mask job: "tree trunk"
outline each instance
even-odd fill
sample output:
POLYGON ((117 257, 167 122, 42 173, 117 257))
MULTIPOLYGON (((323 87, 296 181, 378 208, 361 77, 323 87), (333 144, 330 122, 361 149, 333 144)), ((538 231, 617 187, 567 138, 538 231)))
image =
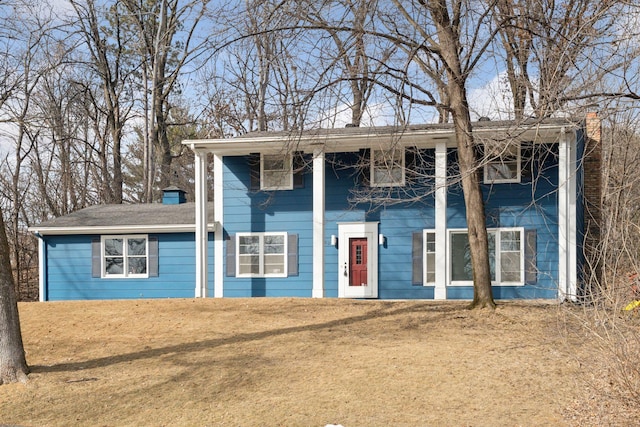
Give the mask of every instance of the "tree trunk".
POLYGON ((19 382, 26 382, 29 371, 26 361, 21 334, 17 302, 15 293, 14 284, 8 252, 8 244, 3 217, 0 208, 0 384, 19 382))
POLYGON ((457 146, 459 167, 462 178, 462 187, 465 201, 468 236, 473 274, 474 298, 471 308, 496 307, 492 295, 488 243, 483 197, 478 176, 476 172, 479 165, 474 144, 469 107, 466 94, 466 78, 462 68, 459 54, 461 50, 459 39, 455 27, 448 14, 447 4, 445 0, 431 0, 430 9, 438 34, 441 58, 445 62, 447 75, 446 88, 455 130, 457 146))
POLYGON ((469 110, 463 89, 452 87, 451 108, 456 133, 459 167, 462 178, 462 185, 466 209, 466 216, 472 268, 473 272, 474 298, 470 308, 495 307, 492 292, 487 230, 483 197, 477 170, 479 164, 474 146, 469 110))

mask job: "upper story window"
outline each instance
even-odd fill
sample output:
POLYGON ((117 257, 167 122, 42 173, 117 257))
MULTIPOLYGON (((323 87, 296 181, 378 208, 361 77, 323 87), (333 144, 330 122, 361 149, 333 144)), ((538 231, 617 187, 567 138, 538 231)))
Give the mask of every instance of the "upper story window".
POLYGON ((144 278, 149 277, 148 270, 148 239, 146 235, 134 235, 130 236, 102 236, 101 240, 102 252, 102 277, 116 278, 121 277, 144 278))
POLYGON ((388 150, 379 150, 371 149, 371 155, 370 182, 372 186, 382 187, 401 186, 405 184, 405 150, 401 148, 394 149, 388 150))
MULTIPOLYGON (((487 160, 484 166, 484 183, 516 183, 521 181, 521 150, 519 144, 512 144, 505 147, 496 148, 494 153, 490 153, 485 152, 485 156, 487 160)), ((489 149, 487 146, 485 150, 489 149)))
POLYGON ((292 154, 261 154, 260 171, 260 181, 262 190, 288 190, 293 189, 293 173, 292 154))

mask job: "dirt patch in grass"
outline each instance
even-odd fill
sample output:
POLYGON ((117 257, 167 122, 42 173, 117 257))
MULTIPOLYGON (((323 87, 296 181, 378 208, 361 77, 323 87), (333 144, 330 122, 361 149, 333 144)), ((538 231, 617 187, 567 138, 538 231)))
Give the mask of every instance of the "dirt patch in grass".
POLYGON ((464 303, 358 301, 327 299, 209 299, 201 300, 158 300, 34 303, 20 304, 25 350, 32 370, 28 383, 0 387, 0 423, 34 426, 136 426, 257 425, 324 426, 331 423, 346 426, 414 426, 418 425, 495 426, 581 425, 589 409, 580 404, 588 398, 582 383, 590 342, 563 332, 572 326, 565 323, 557 305, 546 303, 503 303, 494 311, 467 311, 464 303))

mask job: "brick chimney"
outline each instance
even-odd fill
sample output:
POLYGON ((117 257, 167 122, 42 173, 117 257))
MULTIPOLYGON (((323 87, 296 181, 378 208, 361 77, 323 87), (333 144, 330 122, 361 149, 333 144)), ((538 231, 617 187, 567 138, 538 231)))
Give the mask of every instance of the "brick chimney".
POLYGON ((584 175, 584 200, 585 204, 584 219, 585 235, 584 239, 585 267, 585 282, 591 289, 601 283, 602 273, 602 262, 600 258, 602 203, 602 127, 601 120, 596 112, 588 112, 585 118, 585 141, 583 165, 584 175))

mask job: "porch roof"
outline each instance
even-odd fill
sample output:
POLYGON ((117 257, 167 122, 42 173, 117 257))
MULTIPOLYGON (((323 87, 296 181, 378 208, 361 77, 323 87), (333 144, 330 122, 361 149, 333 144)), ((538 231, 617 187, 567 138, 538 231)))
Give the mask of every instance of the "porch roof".
MULTIPOLYGON (((277 131, 255 132, 228 139, 212 139, 184 140, 183 144, 190 146, 194 150, 210 152, 220 155, 243 155, 255 152, 277 152, 285 150, 312 152, 319 148, 327 153, 357 151, 362 148, 382 148, 396 144, 429 148, 444 140, 450 148, 456 145, 454 124, 450 123, 438 124, 409 125, 402 127, 391 126, 373 127, 351 127, 328 129, 314 129, 302 131, 277 131)), ((478 121, 473 123, 474 136, 477 140, 486 139, 498 140, 509 139, 521 141, 547 142, 557 140, 562 132, 576 130, 580 125, 579 121, 565 118, 551 118, 553 119, 514 121, 478 121)))

